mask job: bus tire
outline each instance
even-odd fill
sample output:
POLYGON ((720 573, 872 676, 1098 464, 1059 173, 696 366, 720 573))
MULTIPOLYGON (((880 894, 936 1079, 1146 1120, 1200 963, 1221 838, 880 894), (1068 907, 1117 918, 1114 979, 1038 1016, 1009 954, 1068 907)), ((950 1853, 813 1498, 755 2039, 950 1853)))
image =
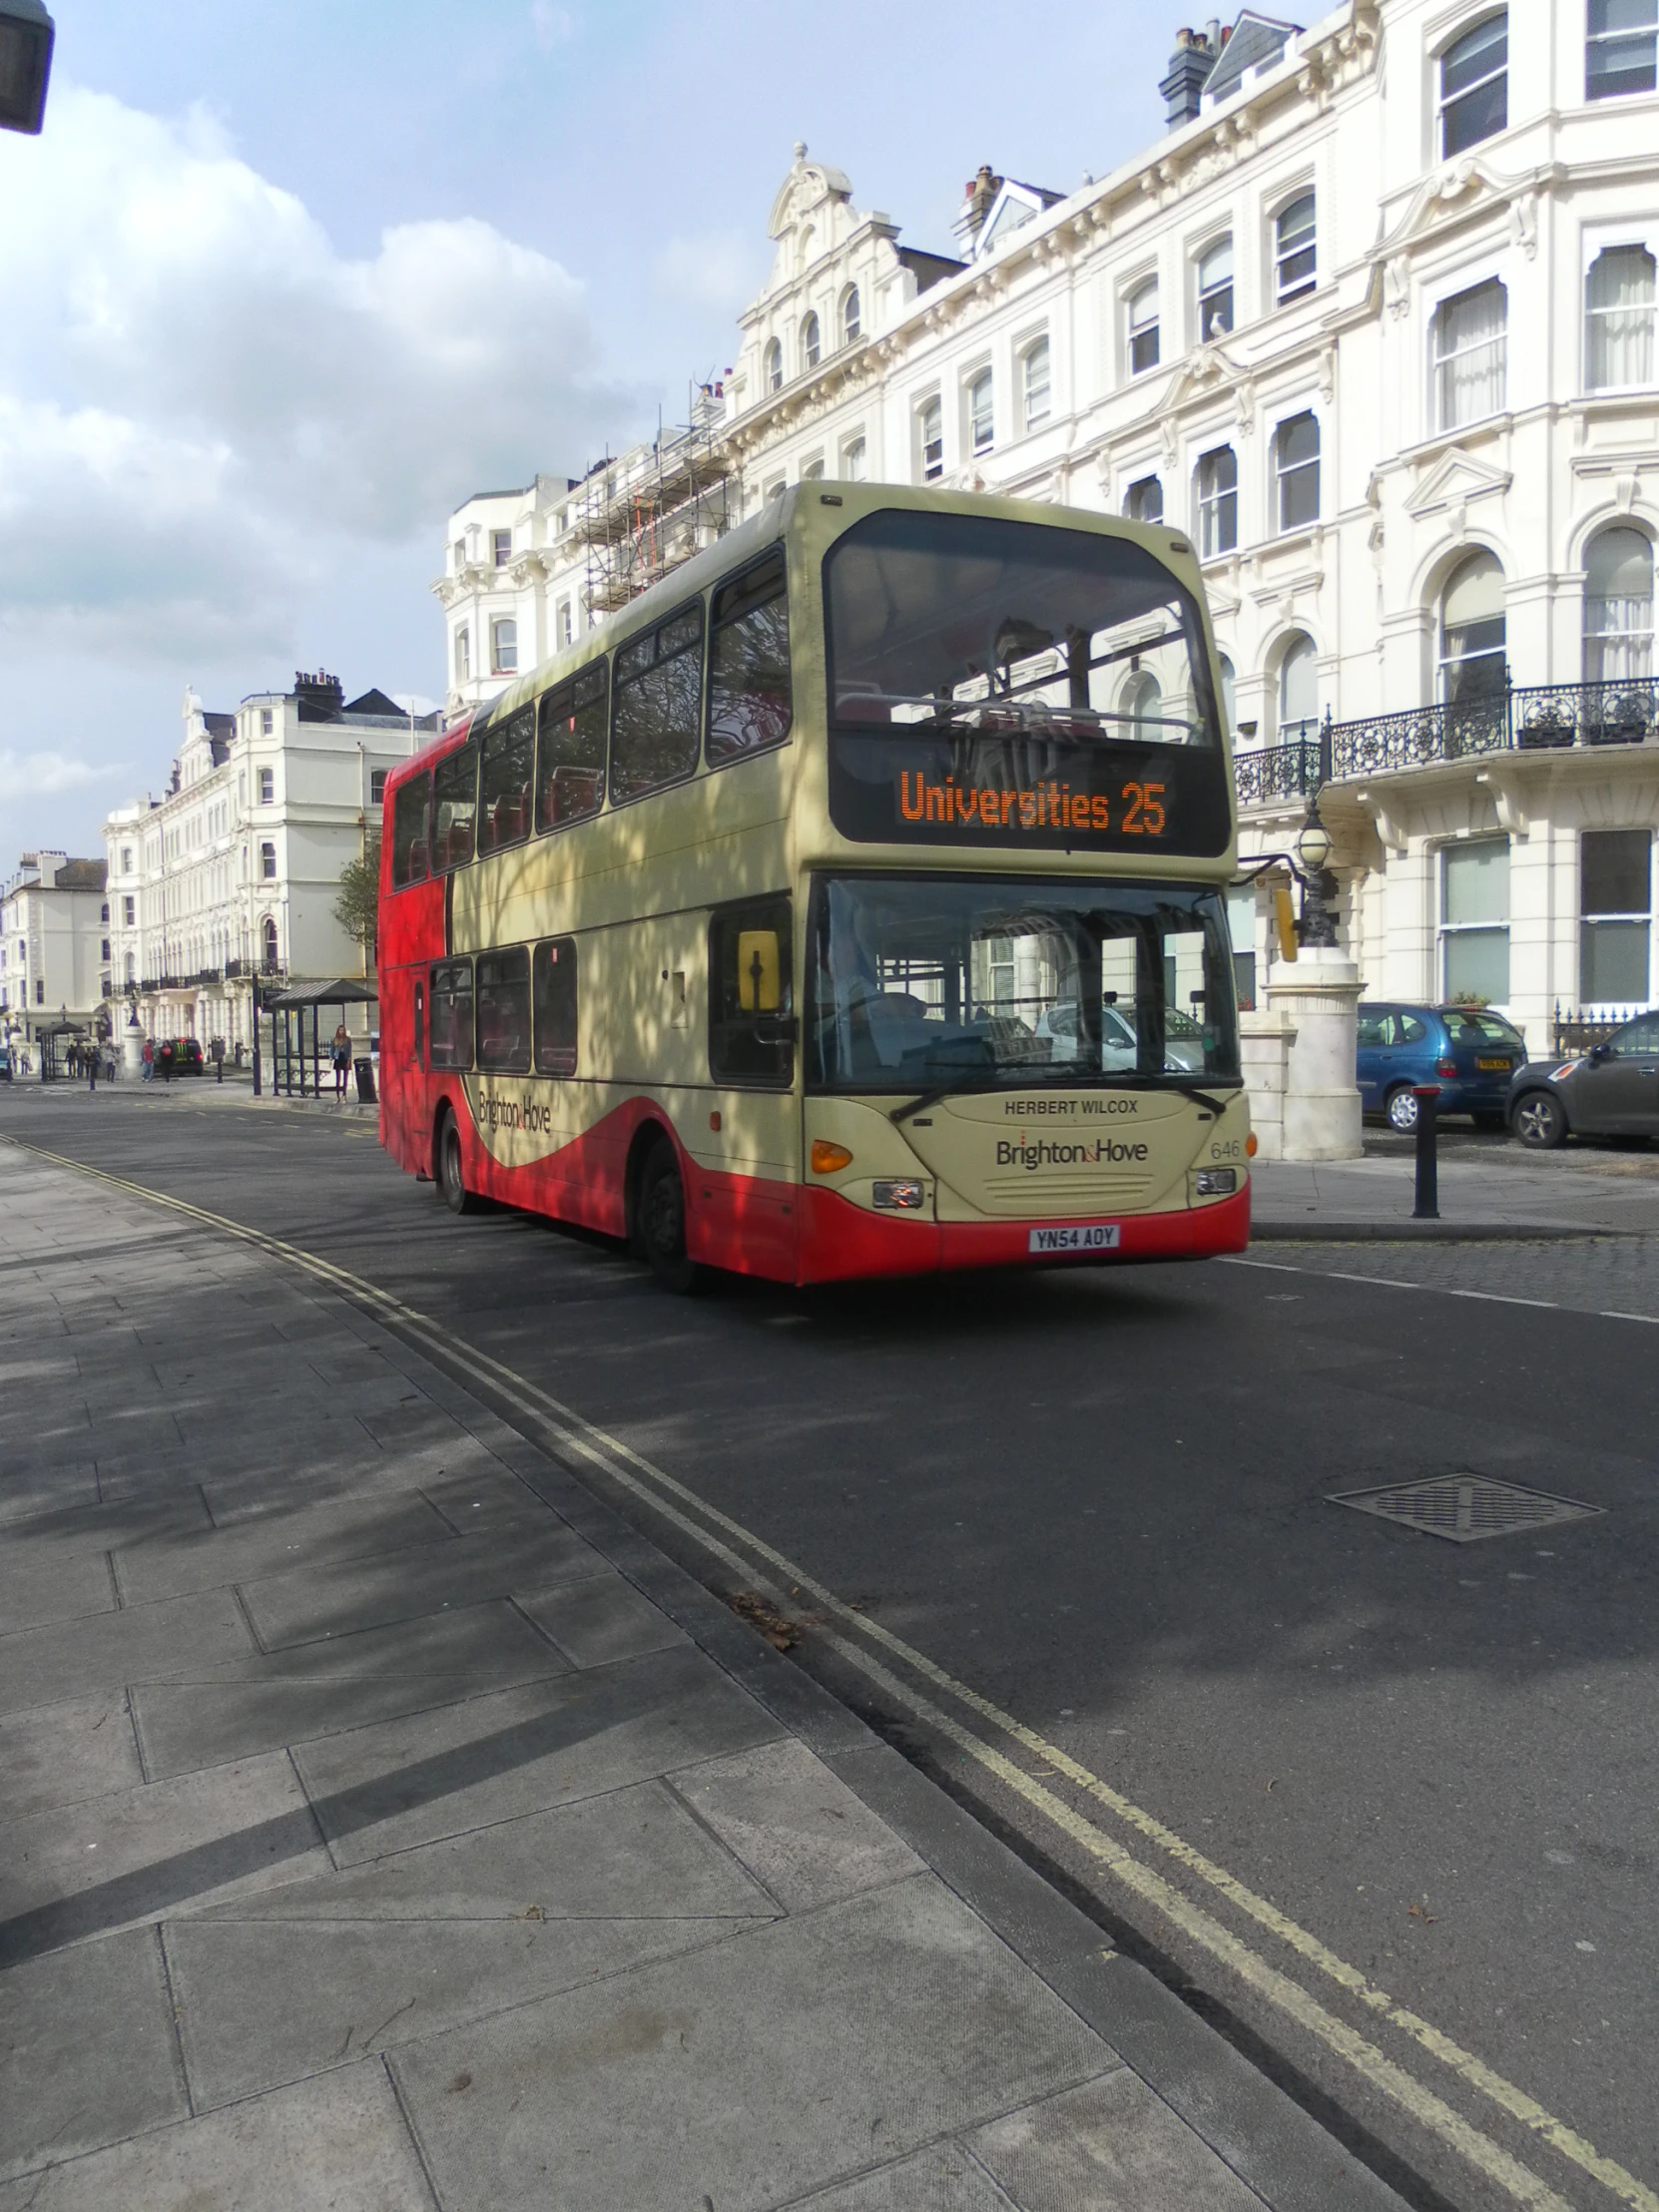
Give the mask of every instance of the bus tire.
POLYGON ((641 1168, 636 1207, 637 1235, 644 1256, 659 1284, 674 1294, 684 1296, 696 1291, 703 1271, 686 1256, 686 1208, 684 1186, 674 1146, 664 1137, 654 1143, 641 1168))
POLYGON ((468 1191, 465 1184, 459 1127, 452 1113, 445 1113, 440 1122, 435 1147, 435 1182, 438 1196, 449 1211, 458 1216, 478 1211, 479 1202, 475 1194, 468 1191))

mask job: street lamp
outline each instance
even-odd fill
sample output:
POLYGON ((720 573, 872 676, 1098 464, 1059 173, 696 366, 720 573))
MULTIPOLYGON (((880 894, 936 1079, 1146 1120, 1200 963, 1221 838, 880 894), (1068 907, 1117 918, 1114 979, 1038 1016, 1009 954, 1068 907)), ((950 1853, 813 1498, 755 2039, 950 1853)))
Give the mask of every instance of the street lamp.
POLYGON ((1300 930, 1301 944, 1312 949, 1335 949, 1338 942, 1335 917, 1328 902, 1336 887, 1327 866, 1334 845, 1331 835, 1319 815, 1317 796, 1310 800, 1307 817, 1294 845, 1301 867, 1303 902, 1300 930))
POLYGON ((37 136, 42 128, 54 38, 54 24, 41 0, 0 0, 0 128, 37 136))

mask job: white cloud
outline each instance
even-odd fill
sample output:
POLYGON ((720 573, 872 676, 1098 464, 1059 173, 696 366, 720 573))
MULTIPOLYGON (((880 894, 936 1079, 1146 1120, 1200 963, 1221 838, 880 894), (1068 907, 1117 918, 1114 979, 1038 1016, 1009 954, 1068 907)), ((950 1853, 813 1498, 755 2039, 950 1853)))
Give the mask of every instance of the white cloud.
POLYGON ((25 799, 49 798, 109 782, 122 773, 119 767, 101 767, 55 754, 37 753, 22 755, 10 750, 0 750, 0 800, 14 803, 25 799))
POLYGON ((689 236, 672 236, 652 265, 652 289, 660 296, 677 304, 735 310, 748 302, 759 288, 765 271, 754 241, 745 231, 727 230, 689 236))
POLYGON ((389 544, 438 534, 446 510, 482 484, 516 483, 604 442, 626 402, 596 378, 594 340, 581 284, 550 257, 474 220, 412 223, 386 230, 372 258, 342 257, 300 201, 238 160, 214 119, 198 112, 175 125, 72 86, 54 86, 51 126, 41 140, 0 142, 0 199, 14 210, 0 245, 0 602, 9 624, 62 625, 92 648, 177 656, 263 647, 289 634, 293 607, 366 540, 389 544))

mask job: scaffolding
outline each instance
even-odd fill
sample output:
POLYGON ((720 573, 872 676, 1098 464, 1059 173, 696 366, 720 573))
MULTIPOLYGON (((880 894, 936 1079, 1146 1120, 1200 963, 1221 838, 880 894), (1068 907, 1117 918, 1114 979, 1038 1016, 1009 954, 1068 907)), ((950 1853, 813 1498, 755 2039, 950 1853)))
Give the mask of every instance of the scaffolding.
POLYGON ((728 464, 717 440, 722 407, 720 386, 710 383, 695 389, 689 419, 615 459, 608 458, 591 468, 572 516, 571 536, 586 547, 585 603, 595 621, 624 605, 728 529, 728 464))

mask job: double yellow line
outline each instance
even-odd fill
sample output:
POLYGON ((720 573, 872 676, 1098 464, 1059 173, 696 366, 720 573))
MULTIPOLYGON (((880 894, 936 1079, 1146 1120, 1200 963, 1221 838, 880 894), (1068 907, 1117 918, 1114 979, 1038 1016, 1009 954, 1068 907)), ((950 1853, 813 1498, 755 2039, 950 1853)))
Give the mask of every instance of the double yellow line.
POLYGON ((1256 1925, 1370 2014, 1400 2032, 1458 2082, 1490 2102, 1633 2212, 1659 2212, 1659 2195, 1512 2083, 1329 1948, 1321 1940, 1059 1747, 942 1669, 920 1651, 844 1600, 762 1538, 627 1445, 488 1354, 457 1340, 397 1298, 304 1250, 190 1203, 10 1137, 13 1147, 193 1220, 300 1269, 505 1400, 562 1453, 592 1466, 669 1521, 749 1584, 770 1579, 773 1601, 804 1595, 833 1624, 827 1641, 890 1701, 942 1736, 1093 1858, 1098 1865, 1502 2190, 1515 2203, 1542 2212, 1573 2212, 1544 2180, 1260 1953, 1093 1817, 1063 1800, 1001 1749, 995 1737, 1035 1757, 1124 1830, 1153 1847, 1203 1891, 1256 1925))

